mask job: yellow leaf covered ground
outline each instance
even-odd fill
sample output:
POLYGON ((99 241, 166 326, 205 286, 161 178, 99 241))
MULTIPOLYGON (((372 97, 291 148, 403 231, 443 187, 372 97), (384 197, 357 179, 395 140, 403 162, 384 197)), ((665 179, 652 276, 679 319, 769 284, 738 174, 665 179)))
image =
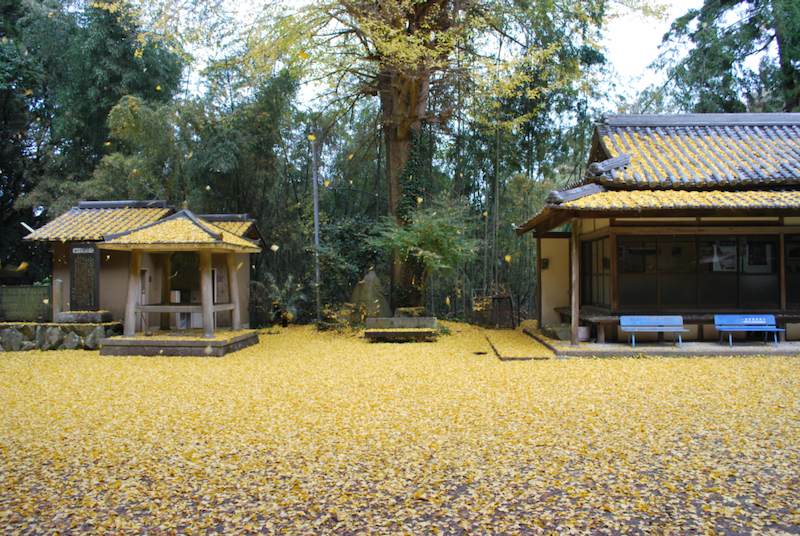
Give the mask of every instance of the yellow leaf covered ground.
POLYGON ((84 351, 0 353, 0 534, 570 534, 777 534, 797 532, 800 520, 800 482, 797 469, 800 452, 800 357, 501 361, 493 354, 484 329, 449 323, 452 334, 427 343, 373 343, 354 334, 318 333, 309 327, 292 327, 261 335, 261 344, 221 358, 107 357, 84 351))

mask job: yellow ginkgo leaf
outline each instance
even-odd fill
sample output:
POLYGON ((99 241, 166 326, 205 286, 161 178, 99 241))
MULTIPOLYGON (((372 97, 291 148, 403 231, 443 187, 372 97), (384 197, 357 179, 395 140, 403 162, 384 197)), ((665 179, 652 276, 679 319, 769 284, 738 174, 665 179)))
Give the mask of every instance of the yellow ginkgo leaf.
POLYGON ((511 263, 512 258, 511 255, 507 255, 505 256, 505 260, 507 263, 511 263))
POLYGON ((316 136, 312 134, 308 135, 308 140, 313 142, 314 141, 316 140, 316 136))

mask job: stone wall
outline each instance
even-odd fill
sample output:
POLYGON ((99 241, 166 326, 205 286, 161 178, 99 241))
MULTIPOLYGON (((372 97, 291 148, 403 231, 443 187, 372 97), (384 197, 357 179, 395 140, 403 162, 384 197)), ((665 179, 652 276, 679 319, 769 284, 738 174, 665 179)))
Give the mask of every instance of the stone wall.
POLYGON ((0 323, 0 351, 59 350, 72 350, 76 349, 97 350, 101 339, 122 334, 122 323, 115 322, 98 324, 6 323, 0 323))

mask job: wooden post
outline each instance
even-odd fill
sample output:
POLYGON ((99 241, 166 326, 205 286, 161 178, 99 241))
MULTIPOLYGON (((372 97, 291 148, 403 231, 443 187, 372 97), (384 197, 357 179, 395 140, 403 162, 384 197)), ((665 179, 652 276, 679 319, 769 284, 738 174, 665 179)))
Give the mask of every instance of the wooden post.
POLYGON ((572 221, 571 258, 571 266, 572 270, 571 275, 571 346, 578 346, 579 309, 580 299, 580 286, 579 275, 580 271, 579 246, 578 218, 574 217, 572 221))
POLYGON ((136 313, 135 309, 139 299, 140 272, 141 268, 142 254, 142 250, 131 250, 130 255, 128 286, 123 332, 123 337, 131 337, 135 335, 135 331, 136 313))
MULTIPOLYGON (((162 304, 169 304, 171 301, 171 253, 166 253, 161 256, 161 268, 162 272, 161 285, 161 298, 160 300, 162 304)), ((160 329, 165 330, 170 330, 170 313, 166 312, 162 312, 160 316, 160 329)))
POLYGON ((213 300, 212 263, 211 253, 208 249, 199 251, 200 261, 201 295, 203 338, 214 338, 213 300))
POLYGON ((242 329, 241 322, 240 301, 239 294, 237 270, 235 260, 235 252, 228 252, 226 256, 228 283, 229 300, 233 305, 231 312, 231 331, 238 331, 242 329))

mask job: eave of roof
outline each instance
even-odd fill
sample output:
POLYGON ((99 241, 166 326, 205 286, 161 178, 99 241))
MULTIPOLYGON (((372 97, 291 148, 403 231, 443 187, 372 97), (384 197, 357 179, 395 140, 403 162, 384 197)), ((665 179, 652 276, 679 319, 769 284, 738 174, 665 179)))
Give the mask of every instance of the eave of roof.
POLYGON ((516 229, 518 236, 533 230, 536 236, 562 225, 575 217, 592 218, 619 217, 654 217, 715 216, 719 217, 796 215, 800 209, 800 191, 791 190, 711 191, 617 191, 596 192, 564 202, 549 203, 538 213, 516 229))
POLYGON ((172 213, 175 210, 164 201, 119 201, 115 202, 82 202, 57 218, 24 237, 24 240, 35 241, 102 241, 104 234, 125 232, 154 222, 172 213))

